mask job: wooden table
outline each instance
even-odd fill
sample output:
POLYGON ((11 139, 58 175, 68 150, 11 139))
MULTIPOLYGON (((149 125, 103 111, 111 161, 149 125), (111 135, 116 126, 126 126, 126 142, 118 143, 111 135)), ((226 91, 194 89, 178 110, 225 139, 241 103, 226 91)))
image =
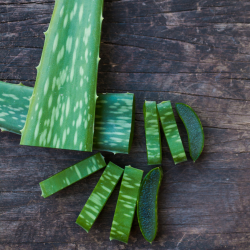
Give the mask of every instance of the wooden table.
MULTIPOLYGON (((20 136, 9 133, 0 133, 0 249, 66 249, 152 249, 191 250, 250 249, 250 166, 249 161, 250 139, 250 1, 218 0, 119 0, 106 0, 105 4, 98 86, 99 92, 134 92, 136 99, 136 116, 135 137, 131 153, 127 155, 116 155, 105 153, 106 158, 123 167, 130 164, 147 172, 152 168, 147 166, 142 109, 144 100, 183 102, 193 107, 199 116, 204 127, 205 135, 205 149, 199 160, 194 164, 189 157, 188 162, 175 166, 163 136, 163 164, 164 176, 159 198, 159 233, 152 246, 143 239, 135 218, 128 245, 108 240, 119 188, 117 187, 91 230, 88 234, 74 223, 100 176, 101 171, 46 199, 42 198, 38 182, 87 157, 90 153, 19 146, 20 136)), ((49 23, 55 0, 0 0, 0 80, 16 83, 20 82, 33 87, 44 40, 44 35, 49 23)), ((181 121, 177 118, 178 125, 184 142, 184 148, 188 151, 187 136, 181 121)))

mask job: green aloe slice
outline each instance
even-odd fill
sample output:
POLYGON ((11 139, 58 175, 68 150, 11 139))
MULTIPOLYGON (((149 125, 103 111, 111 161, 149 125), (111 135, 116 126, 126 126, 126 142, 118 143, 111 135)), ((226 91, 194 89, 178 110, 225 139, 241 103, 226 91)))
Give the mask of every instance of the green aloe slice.
POLYGON ((102 210, 118 182, 123 173, 123 169, 116 165, 111 162, 109 162, 96 186, 85 205, 77 219, 76 223, 88 232, 90 230, 96 219, 102 210))
POLYGON ((161 136, 160 134, 159 117, 156 102, 152 101, 145 101, 143 108, 144 119, 144 123, 146 140, 147 158, 148 164, 149 165, 161 164, 162 160, 161 136))
POLYGON ((158 194, 163 174, 161 167, 158 167, 151 170, 144 178, 140 188, 140 191, 137 203, 137 215, 140 229, 144 237, 148 242, 152 243, 156 236, 158 228, 158 194))
POLYGON ((80 180, 94 173, 102 168, 106 166, 106 164, 104 160, 104 157, 100 154, 102 153, 98 153, 94 155, 93 155, 78 163, 62 171, 43 181, 39 183, 42 192, 42 196, 45 198, 80 180))
MULTIPOLYGON (((126 93, 111 93, 109 94, 98 94, 99 98, 97 99, 95 123, 94 145, 94 149, 105 151, 128 154, 130 150, 133 139, 134 129, 134 109, 135 103, 134 98, 134 94, 126 93)), ((0 89, 2 94, 0 94, 0 128, 4 131, 9 131, 14 133, 21 134, 20 131, 24 126, 29 106, 29 100, 33 92, 33 88, 19 85, 2 82, 0 82, 0 89)))
POLYGON ((143 175, 143 171, 130 166, 126 166, 122 180, 117 203, 111 229, 110 236, 110 240, 117 240, 128 244, 128 241, 134 216, 136 205, 137 200, 139 192, 141 181, 143 175))
POLYGON ((103 0, 56 0, 54 10, 48 30, 45 34, 45 41, 40 63, 37 69, 37 76, 34 90, 31 100, 26 122, 22 131, 21 144, 25 145, 85 151, 92 151, 96 100, 97 96, 96 94, 97 76, 99 60, 99 52, 101 32, 103 4, 103 0))
POLYGON ((177 112, 184 124, 187 131, 188 136, 189 148, 190 155, 194 162, 198 159, 202 152, 204 145, 204 133, 202 125, 199 118, 193 109, 189 106, 185 104, 181 103, 176 103, 176 108, 177 112))
POLYGON ((20 131, 23 127, 25 123, 29 105, 29 99, 31 96, 34 88, 23 86, 25 85, 19 84, 19 85, 2 82, 0 80, 0 129, 3 131, 9 131, 18 134, 22 133, 20 131))
POLYGON ((99 95, 97 102, 96 109, 95 130, 94 135, 94 149, 99 150, 110 151, 116 153, 121 153, 128 154, 130 150, 132 144, 134 131, 134 119, 135 107, 134 94, 125 93, 123 94, 103 94, 99 95))
POLYGON ((184 148, 182 143, 174 115, 170 101, 165 101, 158 104, 157 103, 157 107, 159 114, 164 133, 170 149, 171 154, 176 165, 177 164, 183 162, 187 160, 184 148))

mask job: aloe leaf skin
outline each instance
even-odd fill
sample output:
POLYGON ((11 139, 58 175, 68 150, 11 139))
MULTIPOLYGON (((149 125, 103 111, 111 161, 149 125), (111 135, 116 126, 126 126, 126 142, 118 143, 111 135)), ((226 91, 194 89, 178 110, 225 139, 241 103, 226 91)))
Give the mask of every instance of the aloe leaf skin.
POLYGON ((101 32, 103 4, 103 0, 56 0, 54 10, 48 30, 45 34, 45 41, 40 63, 37 69, 37 76, 34 91, 31 100, 26 122, 22 133, 21 144, 24 145, 66 149, 84 151, 92 151, 96 100, 97 99, 96 90, 99 59, 99 52, 101 32))
POLYGON ((180 136, 176 122, 173 111, 170 101, 164 101, 158 104, 157 103, 157 107, 161 122, 166 139, 172 156, 175 163, 176 164, 183 162, 187 160, 184 148, 180 136))
POLYGON ((97 101, 96 110, 95 126, 94 139, 94 149, 96 150, 111 151, 109 152, 128 154, 130 150, 132 144, 134 131, 134 121, 135 105, 134 94, 126 93, 121 93, 115 94, 100 94, 97 101))
POLYGON ((104 158, 101 154, 102 153, 98 153, 94 155, 93 155, 78 163, 62 171, 43 181, 39 183, 42 192, 42 196, 45 198, 80 180, 92 174, 106 166, 106 164, 104 158))
POLYGON ((158 228, 158 195, 161 182, 163 174, 161 166, 151 170, 145 177, 142 182, 137 203, 137 215, 140 229, 144 237, 148 242, 152 243, 156 236, 158 228))
POLYGON ((126 166, 124 172, 120 189, 117 203, 113 220, 110 235, 110 240, 117 240, 128 244, 128 241, 134 217, 137 200, 141 183, 141 180, 143 175, 143 171, 130 166, 126 166))
POLYGON ((96 219, 99 215, 106 203, 122 175, 124 170, 111 162, 109 162, 96 186, 93 191, 81 212, 77 219, 76 224, 77 224, 83 228, 86 232, 90 232, 89 231, 93 225, 96 219))
POLYGON ((183 122, 187 131, 188 136, 189 148, 190 155, 194 162, 198 159, 201 154, 204 147, 204 133, 202 125, 199 118, 193 109, 189 106, 185 104, 181 103, 176 103, 176 109, 179 116, 183 122))
POLYGON ((148 165, 154 165, 161 164, 162 160, 162 156, 161 137, 160 132, 159 117, 156 102, 152 101, 145 101, 143 108, 144 120, 145 133, 146 141, 147 157, 148 165))
POLYGON ((13 133, 20 134, 20 131, 23 127, 25 123, 29 105, 29 100, 33 92, 33 88, 22 85, 13 84, 2 82, 0 80, 0 129, 3 131, 8 131, 13 133))

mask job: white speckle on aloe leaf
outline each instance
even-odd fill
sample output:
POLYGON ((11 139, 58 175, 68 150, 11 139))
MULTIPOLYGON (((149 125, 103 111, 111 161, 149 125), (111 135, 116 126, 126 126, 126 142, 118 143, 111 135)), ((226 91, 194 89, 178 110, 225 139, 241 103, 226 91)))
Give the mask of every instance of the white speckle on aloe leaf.
POLYGON ((74 145, 76 145, 78 137, 77 139, 77 136, 78 134, 76 130, 74 137, 74 145))
POLYGON ((67 130, 67 134, 68 136, 70 132, 70 128, 68 126, 67 130))
MULTIPOLYGON (((15 100, 19 100, 19 98, 13 94, 7 94, 3 93, 2 96, 8 97, 14 99, 15 100)), ((4 100, 3 99, 3 101, 4 101, 4 100)))
POLYGON ((79 22, 81 22, 83 15, 83 4, 82 4, 79 11, 79 22))
POLYGON ((72 124, 72 126, 75 126, 75 121, 73 121, 72 124))
POLYGON ((91 32, 91 23, 88 28, 85 28, 85 33, 84 34, 83 41, 85 44, 86 45, 87 45, 91 32))
POLYGON ((66 28, 68 21, 68 14, 67 14, 64 19, 63 27, 66 28))
POLYGON ((57 47, 59 38, 59 34, 57 33, 54 40, 53 47, 53 52, 55 52, 57 47))
POLYGON ((48 108, 50 108, 52 104, 53 99, 53 95, 51 94, 48 101, 48 108))
POLYGON ((72 48, 72 38, 70 35, 67 39, 66 44, 66 49, 68 53, 70 53, 72 48))
POLYGON ((83 79, 81 79, 80 82, 80 87, 84 86, 83 85, 83 79))
POLYGON ((85 60, 87 64, 88 62, 88 47, 85 52, 85 60))
POLYGON ((67 118, 69 113, 70 107, 70 99, 68 96, 66 107, 66 116, 67 118))
POLYGON ((80 70, 79 71, 81 76, 83 76, 84 72, 84 70, 82 66, 80 66, 80 70))
POLYGON ((77 120, 76 124, 76 128, 80 127, 80 126, 82 122, 82 115, 80 114, 77 120))
POLYGON ((70 81, 72 82, 73 81, 74 73, 74 68, 73 65, 70 73, 70 81))
POLYGON ((60 11, 60 16, 61 18, 64 12, 64 7, 63 5, 60 11))
POLYGON ((57 56, 57 63, 59 63, 63 57, 64 55, 64 49, 65 51, 64 47, 63 45, 57 56))
POLYGON ((47 78, 47 79, 44 86, 44 95, 46 95, 48 91, 49 85, 49 78, 47 78))

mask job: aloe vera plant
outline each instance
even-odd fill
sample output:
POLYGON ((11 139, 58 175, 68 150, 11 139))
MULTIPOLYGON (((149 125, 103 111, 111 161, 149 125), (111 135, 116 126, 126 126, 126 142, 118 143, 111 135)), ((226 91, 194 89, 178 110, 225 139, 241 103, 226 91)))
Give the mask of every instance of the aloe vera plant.
POLYGON ((111 162, 109 162, 96 186, 85 205, 77 219, 76 223, 88 232, 90 230, 96 219, 105 205, 107 201, 114 189, 123 173, 123 169, 116 165, 111 162))
POLYGON ((111 229, 110 236, 110 240, 117 240, 128 244, 128 241, 132 224, 134 217, 137 200, 143 174, 143 171, 130 166, 126 166, 124 172, 120 189, 117 203, 111 229))
POLYGON ((134 112, 135 107, 134 94, 126 93, 122 94, 103 94, 99 95, 97 102, 96 109, 95 130, 94 135, 94 149, 99 150, 110 151, 116 153, 123 153, 128 154, 132 145, 134 129, 134 112))
POLYGON ((34 88, 23 86, 25 85, 19 84, 19 85, 2 82, 0 80, 0 127, 1 131, 7 131, 19 134, 25 123, 29 105, 29 99, 31 96, 34 88))
POLYGON ((161 136, 160 134, 159 117, 156 102, 152 101, 145 101, 143 108, 144 119, 144 123, 146 140, 147 158, 148 164, 149 165, 161 164, 162 160, 161 136))
POLYGON ((180 136, 176 122, 173 111, 170 101, 164 101, 158 104, 157 103, 157 107, 164 132, 169 148, 175 164, 177 164, 181 162, 187 161, 187 160, 184 148, 180 136))
POLYGON ((104 158, 101 154, 102 153, 98 153, 94 155, 89 157, 78 163, 62 171, 43 181, 39 183, 42 192, 42 196, 45 198, 80 180, 94 173, 100 169, 106 166, 106 164, 104 158))
POLYGON ((99 52, 101 32, 103 4, 103 0, 56 0, 54 10, 48 30, 45 34, 45 41, 40 63, 37 68, 37 76, 34 91, 30 101, 29 109, 25 125, 22 131, 21 144, 25 145, 67 149, 85 151, 92 151, 95 113, 95 109, 97 96, 96 91, 97 75, 99 60, 99 52))
MULTIPOLYGON (((94 144, 94 149, 105 151, 128 154, 133 140, 134 120, 134 95, 127 93, 111 93, 109 94, 98 94, 99 98, 97 99, 95 123, 94 144)), ((33 88, 9 83, 0 82, 1 97, 0 98, 0 128, 4 131, 8 131, 21 134, 20 130, 23 128, 29 108, 29 100, 33 92, 33 88)))

